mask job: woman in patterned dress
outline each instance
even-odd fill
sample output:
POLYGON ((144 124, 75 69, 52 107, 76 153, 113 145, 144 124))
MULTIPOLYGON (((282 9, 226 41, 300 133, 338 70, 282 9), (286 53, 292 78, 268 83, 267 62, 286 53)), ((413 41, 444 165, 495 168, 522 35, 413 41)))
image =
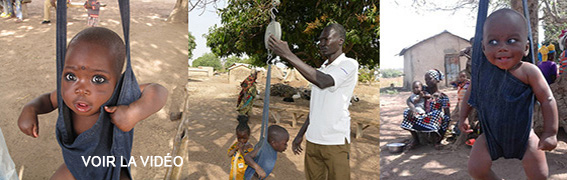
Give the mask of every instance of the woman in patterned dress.
POLYGON ((443 75, 438 69, 434 69, 428 71, 425 75, 425 81, 427 86, 423 86, 423 91, 427 91, 424 93, 432 95, 426 100, 425 107, 425 113, 420 114, 416 113, 415 109, 408 100, 408 107, 404 112, 404 118, 400 127, 411 132, 412 138, 406 148, 406 150, 412 149, 421 144, 418 137, 418 133, 430 133, 435 144, 436 149, 442 148, 440 143, 446 131, 450 121, 450 104, 449 97, 438 89, 438 85, 437 84, 443 80, 443 75))

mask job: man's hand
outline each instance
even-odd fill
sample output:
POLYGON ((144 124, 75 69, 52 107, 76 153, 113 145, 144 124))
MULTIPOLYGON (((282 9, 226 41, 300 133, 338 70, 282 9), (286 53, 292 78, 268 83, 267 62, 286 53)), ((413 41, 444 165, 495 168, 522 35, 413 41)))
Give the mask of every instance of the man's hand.
POLYGON ((286 58, 291 54, 292 56, 293 54, 289 48, 288 43, 284 41, 277 39, 276 39, 274 35, 270 35, 268 42, 268 48, 274 52, 277 55, 287 60, 290 58, 286 58))
POLYGON ((20 129, 23 133, 32 137, 37 138, 39 133, 38 118, 37 114, 31 107, 25 106, 23 109, 21 114, 18 119, 18 125, 20 129))
POLYGON ((111 121, 111 122, 121 130, 125 132, 129 132, 135 125, 137 121, 136 122, 135 117, 133 111, 128 105, 120 105, 118 106, 105 106, 104 108, 106 112, 110 113, 111 121))
POLYGON ((301 146, 301 144, 303 140, 303 136, 296 136, 292 144, 292 149, 294 153, 294 154, 299 155, 303 150, 301 146))

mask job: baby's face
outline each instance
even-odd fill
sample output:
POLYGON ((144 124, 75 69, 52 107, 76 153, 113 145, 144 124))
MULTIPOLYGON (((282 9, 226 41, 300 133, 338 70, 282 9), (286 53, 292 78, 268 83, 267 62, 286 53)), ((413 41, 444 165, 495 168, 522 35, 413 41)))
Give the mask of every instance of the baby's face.
POLYGON ((249 138, 249 132, 243 132, 237 131, 236 133, 238 142, 243 143, 241 144, 246 144, 248 142, 249 138))
POLYGON ((421 83, 416 83, 418 82, 414 83, 413 82, 412 89, 413 93, 415 94, 419 94, 421 92, 422 88, 422 87, 421 83))
POLYGON ((507 70, 518 64, 527 53, 529 48, 527 38, 527 32, 524 31, 525 27, 523 20, 509 20, 506 18, 500 18, 500 20, 494 19, 486 24, 482 42, 483 46, 483 51, 489 62, 501 69, 507 70))
POLYGON ((289 136, 286 137, 286 138, 279 141, 277 141, 272 145, 275 151, 276 150, 278 152, 284 152, 286 149, 288 145, 287 144, 288 140, 289 142, 289 136))
POLYGON ((69 48, 66 54, 66 61, 62 72, 61 89, 62 97, 65 104, 75 113, 81 116, 87 116, 98 115, 100 112, 100 107, 111 97, 119 77, 117 71, 113 70, 113 58, 109 49, 105 47, 85 42, 79 42, 69 48))

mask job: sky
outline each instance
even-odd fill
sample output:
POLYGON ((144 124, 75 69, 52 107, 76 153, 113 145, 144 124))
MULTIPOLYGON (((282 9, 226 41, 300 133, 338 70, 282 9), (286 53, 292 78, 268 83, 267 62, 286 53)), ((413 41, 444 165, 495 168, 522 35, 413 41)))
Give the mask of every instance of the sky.
MULTIPOLYGON (((193 57, 190 61, 202 56, 203 54, 211 52, 210 49, 206 45, 206 39, 202 36, 208 33, 208 29, 216 24, 217 24, 217 28, 220 24, 221 18, 217 15, 215 7, 214 8, 212 4, 208 4, 205 11, 197 8, 190 12, 189 13, 189 31, 195 38, 196 48, 193 52, 193 57)), ((225 1, 221 0, 217 4, 217 8, 222 8, 226 7, 225 1)))
MULTIPOLYGON (((414 1, 406 0, 393 0, 389 1, 381 1, 380 18, 380 36, 380 69, 403 69, 403 57, 398 55, 403 48, 409 47, 418 42, 440 33, 446 30, 458 36, 468 39, 474 35, 474 29, 476 21, 472 14, 476 17, 476 13, 471 13, 471 9, 463 9, 456 11, 435 11, 417 10, 410 4, 414 1)), ((429 2, 441 3, 445 2, 445 0, 429 0, 429 2)))

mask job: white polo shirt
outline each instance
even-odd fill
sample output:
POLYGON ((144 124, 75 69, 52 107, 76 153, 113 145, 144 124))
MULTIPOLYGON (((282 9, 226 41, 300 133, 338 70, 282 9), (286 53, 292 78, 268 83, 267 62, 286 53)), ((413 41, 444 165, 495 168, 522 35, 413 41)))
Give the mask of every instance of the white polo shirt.
POLYGON ((354 88, 358 80, 358 62, 351 58, 346 57, 343 52, 337 59, 327 66, 324 65, 328 60, 321 66, 318 70, 329 75, 333 78, 335 85, 321 90, 318 86, 312 85, 310 105, 310 115, 309 113, 310 123, 306 132, 306 140, 313 143, 323 145, 340 145, 345 144, 345 137, 350 144, 350 114, 348 110, 350 100, 352 96, 354 88))

